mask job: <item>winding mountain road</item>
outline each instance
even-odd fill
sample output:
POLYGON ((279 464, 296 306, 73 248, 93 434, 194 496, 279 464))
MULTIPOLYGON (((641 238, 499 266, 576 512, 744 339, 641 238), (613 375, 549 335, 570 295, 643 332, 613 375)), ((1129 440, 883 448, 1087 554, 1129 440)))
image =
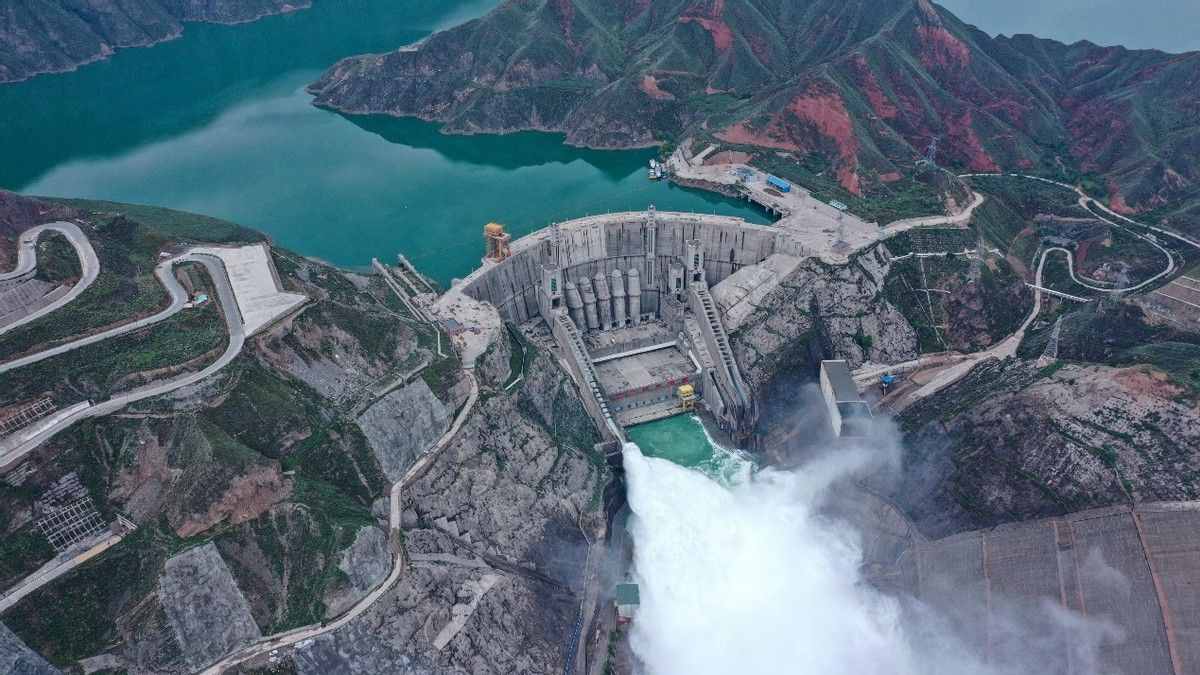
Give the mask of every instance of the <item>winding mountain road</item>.
MULTIPOLYGON (((1100 286, 1079 277, 1074 270, 1073 255, 1069 250, 1059 247, 1050 247, 1043 250, 1036 272, 1034 308, 1017 331, 987 350, 977 353, 965 354, 954 352, 928 355, 901 364, 885 365, 865 364, 853 374, 856 382, 862 385, 884 374, 942 367, 932 379, 918 388, 895 392, 891 401, 885 401, 892 410, 898 412, 918 400, 934 394, 963 377, 977 364, 991 358, 1003 359, 1014 355, 1029 327, 1041 312, 1043 278, 1046 261, 1051 253, 1063 253, 1067 258, 1068 269, 1073 282, 1091 290, 1109 293, 1131 293, 1150 285, 1177 270, 1173 254, 1152 238, 1135 231, 1130 226, 1143 228, 1176 240, 1200 250, 1200 243, 1185 236, 1162 228, 1138 222, 1116 213, 1078 187, 1050 179, 1017 173, 961 173, 958 178, 987 177, 1011 177, 1037 181, 1075 192, 1078 196, 1080 206, 1108 224, 1123 230, 1152 245, 1167 257, 1167 266, 1154 276, 1135 285, 1123 288, 1100 286), (1113 221, 1110 217, 1124 221, 1128 226, 1113 221)), ((920 223, 932 224, 933 219, 918 218, 894 223, 887 227, 901 226, 910 229, 920 223)), ((982 204, 982 195, 976 192, 976 199, 969 211, 982 204)))
MULTIPOLYGON (((216 287, 219 302, 229 335, 229 342, 224 352, 211 364, 203 369, 143 386, 100 403, 84 407, 78 405, 67 415, 51 417, 49 422, 34 425, 31 429, 5 439, 12 447, 0 446, 0 472, 10 469, 36 448, 71 425, 84 419, 108 415, 138 401, 168 393, 203 380, 228 365, 242 350, 245 340, 244 328, 234 293, 223 263, 216 257, 203 254, 186 253, 169 260, 168 272, 158 276, 174 299, 181 294, 186 297, 186 292, 169 271, 173 265, 185 262, 196 262, 205 266, 216 287)), ((83 345, 78 341, 64 346, 72 349, 83 345)))
POLYGON ((188 293, 175 278, 173 272, 175 266, 185 262, 201 262, 194 257, 189 259, 186 255, 162 262, 155 268, 155 275, 170 296, 170 304, 163 310, 155 314, 117 327, 20 358, 0 363, 0 374, 93 344, 124 335, 161 322, 173 316, 182 310, 189 299, 188 293))
POLYGON ((1087 289, 1099 292, 1121 294, 1133 292, 1153 283, 1161 278, 1174 272, 1175 268, 1173 257, 1168 254, 1171 261, 1167 268, 1150 278, 1133 286, 1122 288, 1118 287, 1097 285, 1093 282, 1078 276, 1074 267, 1074 253, 1064 248, 1055 246, 1046 248, 1043 255, 1043 259, 1050 253, 1061 253, 1065 256, 1069 274, 1073 282, 1087 289))
POLYGON ((947 225, 964 225, 968 223, 978 208, 986 201, 986 197, 978 192, 973 192, 972 202, 964 209, 956 214, 940 216, 924 216, 895 221, 885 226, 880 233, 881 238, 885 239, 915 228, 924 227, 933 227, 947 225))
POLYGON ((362 614, 378 601, 399 579, 405 567, 405 562, 400 542, 403 487, 422 475, 432 462, 458 433, 478 400, 479 390, 478 383, 471 370, 467 369, 463 371, 470 381, 471 389, 469 396, 452 425, 428 451, 424 453, 390 490, 389 519, 390 538, 393 549, 393 564, 389 575, 370 593, 362 598, 349 610, 334 620, 327 623, 301 627, 261 639, 229 655, 202 671, 200 675, 219 675, 230 668, 266 654, 273 650, 285 648, 336 630, 344 626, 362 614))
POLYGON ((1079 206, 1085 209, 1104 222, 1123 230, 1151 244, 1166 255, 1170 262, 1167 269, 1149 280, 1128 289, 1112 289, 1101 287, 1093 289, 1109 292, 1125 293, 1135 291, 1175 271, 1175 262, 1169 251, 1152 239, 1132 230, 1128 226, 1112 221, 1110 217, 1123 221, 1129 225, 1147 230, 1173 239, 1179 242, 1200 250, 1200 242, 1184 235, 1156 226, 1136 221, 1114 211, 1102 202, 1088 195, 1081 187, 1041 177, 1016 173, 968 173, 957 176, 961 178, 982 177, 1009 177, 1037 181, 1075 192, 1079 198, 1079 206))
POLYGON ((78 226, 69 222, 62 221, 32 227, 19 236, 17 265, 12 272, 0 273, 0 282, 16 280, 35 272, 37 265, 37 241, 41 234, 48 231, 54 231, 63 235, 72 244, 79 258, 82 272, 80 280, 62 297, 18 320, 0 328, 0 335, 41 318, 59 309, 74 300, 88 288, 97 279, 100 269, 100 263, 95 251, 86 235, 78 226))
POLYGON ((1089 204, 1094 206, 1109 216, 1126 222, 1131 225, 1147 229, 1200 249, 1200 242, 1175 232, 1162 228, 1133 220, 1112 210, 1101 201, 1090 196, 1078 186, 1065 183, 1041 177, 1017 173, 967 173, 958 175, 959 178, 982 177, 1006 177, 1026 179, 1041 182, 1073 191, 1081 198, 1081 206, 1087 209, 1089 204))

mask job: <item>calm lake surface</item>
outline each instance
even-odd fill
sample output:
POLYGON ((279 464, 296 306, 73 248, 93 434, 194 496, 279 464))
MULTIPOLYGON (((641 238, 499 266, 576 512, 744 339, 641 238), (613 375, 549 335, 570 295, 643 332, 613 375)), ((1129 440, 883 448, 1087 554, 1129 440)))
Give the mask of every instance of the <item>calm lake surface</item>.
POLYGON ((122 50, 114 58, 71 72, 0 87, 0 109, 6 111, 0 129, 0 187, 38 195, 92 198, 167 206, 225 218, 267 232, 279 245, 344 266, 363 267, 374 257, 389 261, 400 251, 442 284, 475 268, 482 253, 481 226, 489 221, 503 222, 518 236, 557 221, 605 211, 657 208, 738 215, 754 222, 768 222, 755 208, 723 197, 646 180, 645 168, 654 151, 605 152, 567 148, 557 135, 528 133, 470 137, 441 135, 437 126, 415 120, 346 117, 314 108, 303 88, 340 57, 394 49, 488 11, 496 1, 368 0, 316 0, 312 9, 237 26, 189 24, 182 38, 147 49, 122 50))

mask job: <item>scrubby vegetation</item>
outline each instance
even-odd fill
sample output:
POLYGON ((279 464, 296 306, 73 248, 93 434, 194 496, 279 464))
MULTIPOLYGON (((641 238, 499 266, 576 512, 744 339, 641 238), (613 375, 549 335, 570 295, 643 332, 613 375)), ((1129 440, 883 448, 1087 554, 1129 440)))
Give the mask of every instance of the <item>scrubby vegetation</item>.
MULTIPOLYGON (((109 416, 79 423, 60 433, 29 460, 33 472, 22 487, 0 486, 0 581, 6 586, 49 559, 48 544, 30 523, 9 519, 9 514, 27 513, 45 486, 70 471, 78 473, 106 523, 121 513, 139 524, 137 533, 65 578, 38 591, 4 616, 5 623, 31 646, 61 666, 109 650, 158 649, 171 632, 154 593, 165 560, 187 547, 215 541, 264 633, 324 620, 332 594, 345 593, 346 578, 338 567, 343 551, 365 525, 378 524, 370 509, 389 488, 375 453, 355 421, 356 402, 372 400, 360 393, 415 366, 423 354, 436 353, 437 335, 384 305, 387 296, 361 278, 277 250, 275 257, 283 285, 308 295, 314 302, 294 319, 248 341, 240 357, 215 376, 180 395, 149 400, 130 410, 132 417, 109 416)), ((72 201, 89 210, 93 238, 105 272, 72 313, 6 336, 2 347, 13 355, 25 349, 15 343, 43 345, 87 327, 99 328, 157 306, 162 292, 151 274, 159 253, 187 241, 256 241, 262 236, 221 221, 150 208, 72 201)), ((6 373, 0 406, 49 392, 60 402, 104 398, 185 365, 196 369, 226 346, 228 337, 219 307, 211 301, 153 326, 6 373)), ((444 396, 454 382, 459 364, 443 334, 444 359, 436 360, 429 377, 444 396)), ((206 272, 183 266, 184 284, 215 296, 206 272)))
POLYGON ((39 238, 37 245, 37 267, 36 278, 52 283, 72 283, 80 278, 82 274, 81 262, 74 248, 65 236, 57 232, 51 231, 42 234, 39 238))
POLYGON ((198 308, 185 311, 156 325, 138 330, 126 335, 79 348, 5 374, 6 386, 0 393, 0 405, 24 401, 42 394, 51 393, 63 400, 95 399, 101 400, 144 383, 143 379, 134 375, 183 365, 205 356, 215 357, 228 341, 228 334, 220 310, 213 301, 198 308))
POLYGON ((172 554, 183 549, 183 542, 167 530, 150 522, 98 559, 73 571, 57 583, 43 588, 23 601, 3 616, 5 624, 53 663, 66 665, 101 652, 120 639, 120 625, 133 617, 114 622, 111 617, 118 617, 133 609, 135 603, 154 589, 163 563, 172 554))

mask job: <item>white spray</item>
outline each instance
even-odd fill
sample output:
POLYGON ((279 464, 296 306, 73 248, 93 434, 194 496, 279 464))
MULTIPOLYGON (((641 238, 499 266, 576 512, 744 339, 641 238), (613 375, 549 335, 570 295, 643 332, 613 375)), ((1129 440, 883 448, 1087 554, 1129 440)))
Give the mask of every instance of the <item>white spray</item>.
POLYGON ((818 501, 836 480, 870 462, 870 454, 860 449, 831 454, 797 472, 762 471, 750 477, 748 460, 718 448, 724 467, 717 480, 662 459, 646 458, 635 444, 627 444, 624 456, 635 553, 634 561, 641 602, 630 639, 634 652, 649 675, 806 675, 810 674, 983 675, 1035 672, 1020 664, 985 664, 961 647, 932 615, 912 626, 913 612, 903 612, 898 601, 875 590, 862 580, 859 569, 862 558, 858 532, 817 514, 818 501), (746 471, 729 471, 729 462, 745 462, 746 471))

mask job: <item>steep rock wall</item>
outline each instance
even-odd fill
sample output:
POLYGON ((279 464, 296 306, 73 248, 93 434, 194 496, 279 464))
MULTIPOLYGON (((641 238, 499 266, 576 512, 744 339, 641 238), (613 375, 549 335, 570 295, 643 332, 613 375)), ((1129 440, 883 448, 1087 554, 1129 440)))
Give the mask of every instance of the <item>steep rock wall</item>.
POLYGON ((53 667, 34 651, 30 649, 14 634, 0 622, 0 671, 17 675, 60 675, 60 671, 53 667))
POLYGON ((297 671, 303 675, 364 672, 421 673, 562 673, 564 647, 575 619, 587 546, 581 527, 594 539, 604 524, 598 500, 607 477, 600 462, 588 453, 598 436, 566 375, 547 354, 539 353, 531 360, 525 380, 511 391, 484 397, 453 441, 406 490, 403 521, 407 568, 396 586, 361 617, 296 654, 297 671), (474 613, 459 633, 438 648, 455 613, 469 608, 474 613), (491 575, 499 578, 473 605, 467 601, 491 575))
POLYGON ((450 410, 437 398, 424 380, 418 378, 413 383, 392 392, 366 410, 357 420, 389 480, 394 483, 400 479, 420 454, 429 448, 449 427, 450 410))
POLYGON ((178 642, 183 647, 185 661, 192 669, 200 669, 237 647, 258 638, 261 634, 251 615, 249 606, 215 545, 211 542, 188 550, 167 560, 159 586, 160 597, 178 642))
MULTIPOLYGON (((847 266, 831 266, 814 259, 805 259, 781 280, 777 288, 755 303, 752 311, 730 337, 745 378, 757 395, 772 379, 808 365, 811 344, 822 358, 846 358, 853 368, 868 360, 879 363, 896 363, 915 358, 918 347, 915 332, 905 318, 883 295, 883 285, 889 270, 886 255, 877 246, 854 257, 847 266)), ((718 285, 713 294, 725 297, 727 290, 718 285)))

